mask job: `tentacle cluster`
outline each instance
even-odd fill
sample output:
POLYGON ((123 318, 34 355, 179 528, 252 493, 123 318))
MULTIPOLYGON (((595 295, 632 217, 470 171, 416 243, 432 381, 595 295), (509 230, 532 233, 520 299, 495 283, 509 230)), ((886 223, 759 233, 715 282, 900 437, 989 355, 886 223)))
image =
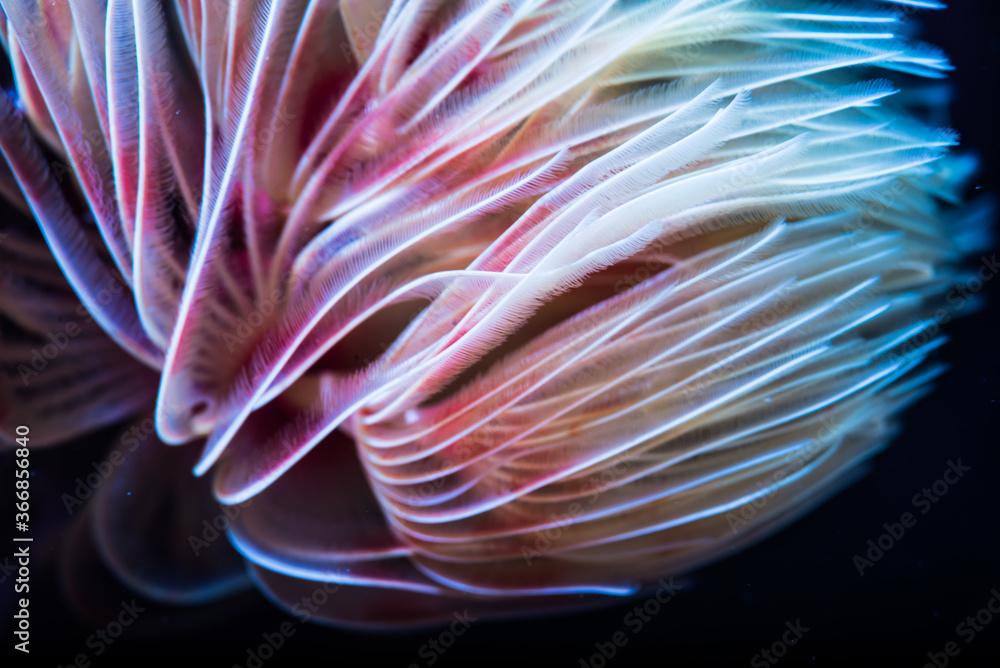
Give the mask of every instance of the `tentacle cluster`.
POLYGON ((577 604, 577 594, 625 594, 774 529, 831 490, 892 435, 897 411, 924 393, 937 368, 920 364, 941 341, 933 309, 956 277, 956 264, 983 240, 981 216, 958 205, 973 162, 946 154, 956 138, 919 120, 945 101, 915 80, 943 78, 950 65, 935 49, 912 42, 904 14, 936 3, 899 0, 821 3, 810 0, 97 0, 61 3, 3 0, 5 45, 15 86, 0 102, 3 191, 38 220, 47 248, 19 226, 3 244, 3 324, 17 342, 3 350, 5 432, 11 403, 56 417, 50 441, 117 420, 154 400, 157 434, 169 444, 204 441, 195 473, 212 472, 215 495, 223 504, 246 504, 230 535, 267 590, 290 604, 316 581, 355 585, 321 613, 343 623, 419 621, 446 613, 454 596, 495 613, 577 604), (23 385, 24 360, 76 307, 71 290, 91 316, 39 385, 23 385), (735 527, 732 513, 753 506, 754 521, 735 527))

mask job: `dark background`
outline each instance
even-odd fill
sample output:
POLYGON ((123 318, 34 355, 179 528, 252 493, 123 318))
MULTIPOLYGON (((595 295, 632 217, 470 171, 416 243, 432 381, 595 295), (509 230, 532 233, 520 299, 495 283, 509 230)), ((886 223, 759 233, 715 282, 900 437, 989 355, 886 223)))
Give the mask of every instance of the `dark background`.
MULTIPOLYGON (((753 657, 782 636, 786 623, 799 621, 808 631, 780 662, 780 666, 924 665, 951 640, 962 649, 948 666, 1000 666, 1000 615, 968 644, 956 633, 956 625, 983 607, 1000 585, 1000 450, 1000 318, 999 279, 985 285, 986 308, 946 327, 952 341, 939 356, 952 367, 932 395, 907 413, 904 430, 889 449, 874 458, 865 476, 795 524, 762 543, 683 578, 685 588, 636 635, 623 625, 623 618, 642 598, 586 614, 527 621, 476 623, 433 663, 438 666, 535 665, 578 667, 617 631, 625 630, 628 640, 608 666, 766 665, 753 657), (959 459, 972 469, 873 566, 860 576, 851 560, 903 513, 914 510, 911 497, 941 478, 950 461, 959 459)), ((956 64, 953 124, 961 133, 964 146, 979 152, 983 165, 975 187, 1000 194, 1000 132, 997 121, 1000 46, 996 3, 986 0, 956 0, 948 11, 921 14, 926 41, 943 46, 956 64)), ((250 590, 223 605, 194 608, 155 607, 92 665, 131 655, 202 656, 206 665, 247 666, 247 650, 290 618, 250 590)), ((270 665, 302 656, 324 657, 316 666, 429 665, 417 652, 438 630, 399 635, 357 634, 318 626, 298 625, 270 665)), ((81 601, 67 603, 55 553, 33 565, 33 653, 67 657, 85 649, 85 640, 95 627, 80 618, 81 601)), ((98 445, 36 453, 33 466, 87 467, 100 453, 98 445)), ((114 581, 95 576, 94 587, 114 589, 114 581)), ((85 566, 87 555, 62 555, 85 566)), ((4 584, 4 616, 9 588, 4 584)), ((4 649, 11 646, 5 629, 4 649)))

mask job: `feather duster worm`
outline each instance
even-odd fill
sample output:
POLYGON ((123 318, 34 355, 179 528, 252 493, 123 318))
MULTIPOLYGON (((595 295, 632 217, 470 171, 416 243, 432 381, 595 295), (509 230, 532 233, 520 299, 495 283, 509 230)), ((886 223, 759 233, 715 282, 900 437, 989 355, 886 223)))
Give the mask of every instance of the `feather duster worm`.
MULTIPOLYGON (((628 593, 771 532, 823 497, 893 435, 897 411, 925 393, 938 368, 921 364, 941 342, 936 310, 964 255, 984 241, 982 211, 958 206, 973 161, 947 155, 956 138, 921 121, 944 100, 916 81, 943 77, 950 65, 937 50, 911 42, 904 14, 938 3, 913 1, 709 0, 92 0, 81 2, 2 1, 11 87, 0 103, 3 191, 26 216, 7 223, 4 245, 2 433, 11 438, 14 416, 35 426, 36 442, 57 442, 155 406, 156 433, 167 444, 199 443, 190 464, 223 505, 241 504, 228 532, 262 588, 289 606, 323 582, 344 585, 314 616, 342 624, 423 624, 460 605, 490 615, 563 608, 628 593)), ((130 518, 110 484, 93 505, 102 552, 128 582, 163 597, 184 601, 226 590, 227 569, 201 564, 189 582, 168 564, 170 528, 146 545, 130 536, 150 512, 130 518)), ((161 447, 132 452, 116 476, 143 479, 156 507, 210 506, 183 472, 156 464, 161 447)))

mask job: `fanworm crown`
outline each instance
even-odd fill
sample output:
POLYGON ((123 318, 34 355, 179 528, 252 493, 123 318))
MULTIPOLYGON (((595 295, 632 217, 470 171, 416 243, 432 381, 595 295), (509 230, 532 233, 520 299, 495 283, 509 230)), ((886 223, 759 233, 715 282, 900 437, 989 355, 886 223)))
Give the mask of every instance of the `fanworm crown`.
POLYGON ((913 42, 908 14, 939 3, 923 0, 190 0, 2 0, 7 94, 0 96, 0 187, 18 213, 4 219, 2 244, 0 431, 7 442, 26 421, 40 446, 145 415, 161 441, 193 453, 182 468, 166 463, 173 449, 145 443, 114 474, 139 495, 125 504, 120 483, 105 485, 92 506, 100 551, 125 581, 169 601, 218 595, 239 580, 230 563, 193 559, 177 526, 148 523, 212 508, 196 487, 205 475, 217 502, 235 508, 227 532, 261 588, 289 606, 322 582, 343 585, 315 617, 348 626, 423 623, 446 617, 456 605, 487 615, 567 608, 628 594, 769 533, 821 500, 895 433, 897 412, 925 393, 940 367, 922 363, 941 342, 941 306, 966 254, 985 243, 984 208, 960 203, 975 160, 949 154, 955 135, 929 126, 947 104, 938 84, 950 65, 936 49, 913 42))

